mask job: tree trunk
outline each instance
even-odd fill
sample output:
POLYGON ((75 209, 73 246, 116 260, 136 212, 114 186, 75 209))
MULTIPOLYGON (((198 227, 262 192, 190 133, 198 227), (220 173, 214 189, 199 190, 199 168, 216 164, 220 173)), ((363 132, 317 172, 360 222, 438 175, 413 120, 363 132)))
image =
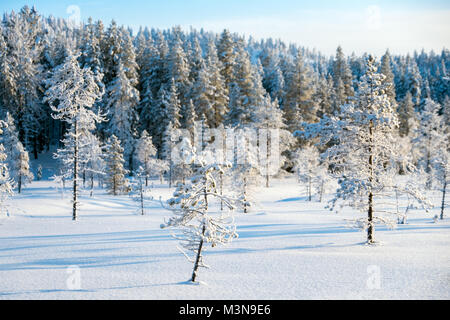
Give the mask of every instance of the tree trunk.
POLYGON ((368 219, 368 226, 367 237, 367 241, 369 244, 374 243, 373 236, 374 231, 373 218, 373 196, 372 192, 369 192, 369 198, 368 219))
POLYGON ((223 211, 223 201, 222 197, 223 193, 223 175, 224 174, 220 173, 219 177, 220 181, 219 179, 220 193, 221 197, 220 206, 220 210, 223 211))
POLYGON ((269 138, 269 129, 267 126, 266 147, 266 162, 265 166, 266 172, 266 188, 270 187, 269 186, 269 155, 270 157, 269 150, 270 145, 269 138))
MULTIPOLYGON (((141 215, 144 215, 144 190, 143 185, 141 180, 140 182, 140 195, 141 211, 141 215)), ((139 179, 141 179, 140 177, 139 179)))
POLYGON ((311 187, 312 189, 311 182, 311 177, 308 177, 308 201, 311 201, 312 199, 312 194, 311 187))
POLYGON ((94 183, 94 175, 92 172, 90 179, 91 184, 90 189, 90 197, 94 196, 93 195, 94 183))
POLYGON ((369 152, 369 158, 368 162, 370 171, 369 182, 370 184, 369 189, 370 187, 368 198, 368 224, 367 237, 367 241, 369 244, 374 243, 373 235, 374 231, 373 216, 373 194, 372 190, 373 176, 373 150, 372 146, 373 142, 373 125, 372 121, 370 121, 369 128, 370 141, 369 152))
POLYGON ((19 174, 18 181, 18 191, 19 195, 21 193, 22 185, 22 176, 23 175, 19 174))
POLYGON ((76 220, 77 218, 77 186, 78 170, 77 172, 78 166, 78 150, 77 129, 77 123, 75 120, 74 125, 74 159, 73 180, 73 215, 72 220, 76 220))
POLYGON ((202 232, 202 236, 199 243, 199 247, 197 251, 197 254, 192 275, 191 281, 194 282, 195 282, 197 276, 197 272, 199 267, 201 256, 201 252, 203 245, 203 237, 205 233, 206 229, 205 223, 203 221, 202 232))
POLYGON ((322 199, 324 191, 324 181, 322 180, 320 189, 319 198, 319 202, 322 202, 322 199))
POLYGON ((442 197, 441 210, 440 219, 443 220, 444 216, 444 209, 445 203, 446 189, 447 185, 446 176, 444 173, 444 183, 442 191, 442 197))

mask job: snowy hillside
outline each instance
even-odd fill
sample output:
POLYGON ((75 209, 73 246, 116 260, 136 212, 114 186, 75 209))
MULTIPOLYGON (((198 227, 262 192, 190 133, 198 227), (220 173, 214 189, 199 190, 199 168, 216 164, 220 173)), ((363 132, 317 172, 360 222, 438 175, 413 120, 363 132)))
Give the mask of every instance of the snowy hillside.
MULTIPOLYGON (((0 299, 331 299, 449 299, 450 222, 446 220, 433 223, 432 216, 437 210, 427 214, 420 210, 411 210, 407 223, 392 231, 380 226, 376 226, 376 238, 381 244, 373 246, 365 245, 365 235, 361 230, 348 228, 346 220, 360 215, 346 211, 336 214, 323 209, 324 203, 306 201, 305 193, 294 178, 274 181, 274 187, 257 189, 258 206, 248 214, 237 212, 237 231, 239 235, 230 245, 207 250, 204 257, 211 269, 201 269, 199 275, 200 285, 187 284, 192 266, 176 248, 177 242, 167 230, 161 230, 159 226, 170 213, 161 207, 159 201, 148 202, 146 216, 136 214, 137 204, 127 196, 111 196, 98 189, 90 199, 88 192, 82 193, 79 221, 71 221, 70 191, 63 196, 55 190, 54 183, 49 181, 35 181, 11 201, 11 216, 0 219, 0 299), (71 279, 79 270, 80 282, 71 284, 71 279)), ((167 199, 173 190, 152 180, 154 187, 151 192, 155 198, 167 199)))

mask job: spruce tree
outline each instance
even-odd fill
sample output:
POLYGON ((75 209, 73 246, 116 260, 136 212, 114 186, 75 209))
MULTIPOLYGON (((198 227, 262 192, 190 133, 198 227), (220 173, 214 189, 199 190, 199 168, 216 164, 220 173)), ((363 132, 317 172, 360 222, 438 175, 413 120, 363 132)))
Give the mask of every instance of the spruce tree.
POLYGON ((108 140, 106 144, 106 150, 107 154, 106 159, 106 169, 105 173, 106 177, 106 187, 109 193, 115 195, 127 194, 130 191, 128 179, 127 180, 126 175, 129 171, 124 168, 125 161, 123 155, 124 150, 121 146, 120 140, 113 134, 108 140))

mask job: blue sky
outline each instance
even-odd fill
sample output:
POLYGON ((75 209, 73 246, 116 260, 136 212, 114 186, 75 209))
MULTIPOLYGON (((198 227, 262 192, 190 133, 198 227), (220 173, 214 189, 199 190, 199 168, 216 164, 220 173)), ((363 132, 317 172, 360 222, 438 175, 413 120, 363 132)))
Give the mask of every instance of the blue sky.
POLYGON ((136 29, 140 26, 167 28, 178 25, 187 30, 191 27, 219 32, 225 28, 246 36, 252 35, 256 39, 271 37, 317 49, 326 54, 333 54, 337 46, 341 45, 346 53, 357 53, 370 52, 380 56, 388 47, 394 53, 404 53, 422 49, 440 51, 443 47, 450 48, 450 0, 406 1, 402 0, 392 1, 379 0, 369 1, 341 0, 337 1, 325 0, 308 1, 298 0, 169 0, 162 1, 144 0, 111 1, 105 0, 62 0, 58 1, 42 0, 27 1, 19 0, 0 0, 0 9, 1 13, 19 9, 24 5, 35 5, 38 11, 45 16, 50 15, 84 21, 91 16, 96 20, 101 19, 107 25, 113 18, 119 23, 136 29))

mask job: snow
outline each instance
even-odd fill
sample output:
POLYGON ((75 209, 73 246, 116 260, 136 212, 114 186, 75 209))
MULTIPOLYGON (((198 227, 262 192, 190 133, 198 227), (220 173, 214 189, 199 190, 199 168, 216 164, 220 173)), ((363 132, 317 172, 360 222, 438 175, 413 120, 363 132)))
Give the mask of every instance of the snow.
MULTIPOLYGON (((100 189, 96 189, 91 199, 88 190, 80 192, 79 221, 71 221, 70 189, 63 197, 53 182, 48 180, 34 181, 10 200, 10 216, 0 218, 0 299, 450 299, 450 268, 450 223, 448 218, 434 223, 432 218, 440 209, 436 208, 427 214, 422 210, 409 210, 408 223, 392 230, 377 224, 374 238, 380 243, 370 246, 365 244, 366 235, 360 230, 348 227, 347 219, 360 217, 359 213, 347 209, 337 214, 324 210, 325 202, 307 201, 305 193, 293 176, 281 179, 273 179, 271 188, 257 188, 257 203, 249 213, 236 212, 237 231, 240 237, 227 245, 207 249, 204 253, 205 262, 211 268, 198 270, 199 285, 187 284, 192 272, 192 266, 177 249, 178 241, 172 237, 170 231, 160 229, 161 223, 170 216, 170 212, 162 208, 158 199, 170 199, 174 190, 154 179, 152 193, 155 200, 147 202, 147 214, 143 216, 136 213, 137 205, 129 196, 113 196, 100 189), (70 286, 74 271, 79 270, 79 289, 70 286)), ((439 193, 435 193, 432 203, 439 204, 439 193)), ((51 170, 44 162, 44 175, 51 170)))

